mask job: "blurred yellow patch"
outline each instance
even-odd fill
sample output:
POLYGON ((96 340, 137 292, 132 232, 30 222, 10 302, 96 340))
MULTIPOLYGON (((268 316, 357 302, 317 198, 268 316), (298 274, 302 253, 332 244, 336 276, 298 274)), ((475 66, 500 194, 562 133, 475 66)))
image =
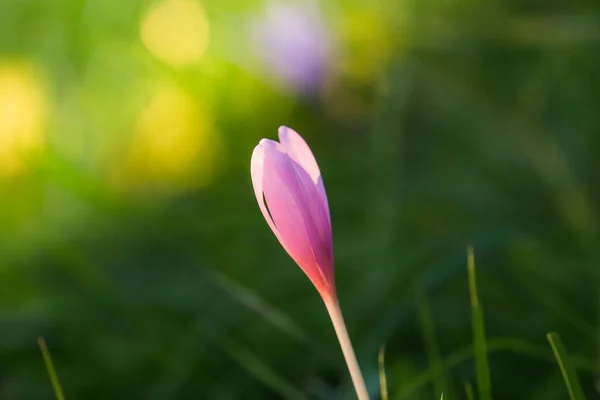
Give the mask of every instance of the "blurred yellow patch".
POLYGON ((0 61, 0 177, 5 179, 17 176, 26 168, 27 158, 44 146, 44 133, 43 129, 46 117, 46 98, 42 80, 34 71, 32 66, 24 62, 18 62, 0 61))
MULTIPOLYGON (((392 47, 392 35, 387 18, 382 9, 375 6, 368 8, 364 5, 359 8, 341 14, 340 19, 336 22, 343 50, 336 59, 332 73, 327 78, 320 94, 324 104, 326 113, 332 118, 343 124, 352 126, 374 111, 376 91, 384 89, 385 81, 383 77, 390 58, 392 47)), ((399 38, 393 38, 397 44, 399 38)))
POLYGON ((201 186, 209 183, 214 175, 214 167, 218 144, 206 111, 189 95, 175 86, 165 85, 158 88, 140 117, 136 131, 129 146, 124 155, 123 161, 115 172, 115 179, 119 185, 129 189, 182 189, 201 186))
POLYGON ((162 61, 174 67, 182 67, 197 63, 201 60, 208 47, 210 37, 209 24, 203 8, 198 1, 190 0, 162 0, 151 7, 144 16, 141 23, 141 38, 144 45, 153 55, 162 61))
POLYGON ((340 72, 346 76, 360 82, 369 82, 376 78, 387 61, 389 57, 391 45, 390 35, 387 24, 381 12, 373 10, 362 10, 362 9, 348 14, 341 22, 341 28, 342 36, 346 44, 347 51, 339 64, 340 72))

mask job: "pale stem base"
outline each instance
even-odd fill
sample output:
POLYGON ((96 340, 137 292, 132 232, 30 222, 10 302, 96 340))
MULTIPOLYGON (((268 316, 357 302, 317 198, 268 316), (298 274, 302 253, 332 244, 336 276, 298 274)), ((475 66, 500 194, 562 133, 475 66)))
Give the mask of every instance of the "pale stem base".
POLYGON ((333 324, 337 336, 354 386, 359 400, 369 400, 369 396, 366 387, 364 379, 361 371, 346 327, 338 300, 335 298, 325 300, 325 304, 333 324))

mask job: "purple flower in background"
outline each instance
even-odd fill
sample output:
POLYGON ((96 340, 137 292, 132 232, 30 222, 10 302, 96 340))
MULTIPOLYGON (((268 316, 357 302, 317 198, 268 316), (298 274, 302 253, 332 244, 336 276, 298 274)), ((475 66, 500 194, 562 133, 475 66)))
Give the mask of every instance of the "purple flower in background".
POLYGON ((252 38, 259 54, 269 72, 275 74, 288 86, 302 92, 313 92, 319 88, 324 78, 333 50, 333 41, 331 33, 324 18, 315 2, 308 0, 272 0, 267 5, 265 15, 252 24, 252 38))

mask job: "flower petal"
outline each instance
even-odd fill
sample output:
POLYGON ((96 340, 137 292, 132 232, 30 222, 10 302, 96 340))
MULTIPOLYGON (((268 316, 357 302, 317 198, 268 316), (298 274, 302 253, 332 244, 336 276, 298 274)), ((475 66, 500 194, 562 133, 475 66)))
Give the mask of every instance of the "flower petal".
POLYGON ((323 239, 322 234, 323 228, 319 229, 311 208, 311 203, 319 202, 318 194, 307 173, 286 154, 280 151, 272 143, 264 143, 264 163, 263 186, 264 195, 281 243, 290 255, 303 270, 320 292, 326 291, 330 293, 333 287, 333 271, 328 244, 332 239, 323 239))
POLYGON ((265 154, 262 140, 255 148, 252 154, 251 161, 251 178, 256 198, 260 209, 265 219, 275 235, 281 243, 278 231, 265 204, 263 193, 264 162, 265 154))
MULTIPOLYGON (((282 147, 286 153, 306 170, 317 187, 322 202, 326 211, 327 217, 330 221, 330 215, 327 197, 322 178, 317 162, 310 148, 303 138, 294 130, 285 126, 281 126, 278 131, 278 134, 282 147)), ((331 222, 329 222, 330 226, 331 231, 331 222)))
POLYGON ((290 159, 291 164, 305 195, 305 201, 319 236, 319 243, 311 243, 318 261, 322 268, 327 268, 333 270, 333 259, 332 238, 331 225, 328 212, 327 207, 323 205, 320 194, 317 187, 308 174, 298 163, 290 159))
POLYGON ((287 153, 308 172, 315 184, 321 175, 318 165, 314 156, 308 145, 300 135, 292 129, 284 126, 281 126, 278 131, 278 135, 283 149, 287 153))

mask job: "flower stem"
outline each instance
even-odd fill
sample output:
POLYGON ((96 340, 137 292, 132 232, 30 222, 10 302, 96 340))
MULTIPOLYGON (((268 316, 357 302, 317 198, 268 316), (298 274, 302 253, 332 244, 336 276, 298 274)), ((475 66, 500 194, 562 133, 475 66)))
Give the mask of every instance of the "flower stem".
POLYGON ((325 304, 331 319, 347 365, 357 396, 359 400, 369 400, 369 396, 366 387, 365 382, 352 345, 350 339, 343 317, 338 300, 334 296, 334 298, 325 299, 325 304))

